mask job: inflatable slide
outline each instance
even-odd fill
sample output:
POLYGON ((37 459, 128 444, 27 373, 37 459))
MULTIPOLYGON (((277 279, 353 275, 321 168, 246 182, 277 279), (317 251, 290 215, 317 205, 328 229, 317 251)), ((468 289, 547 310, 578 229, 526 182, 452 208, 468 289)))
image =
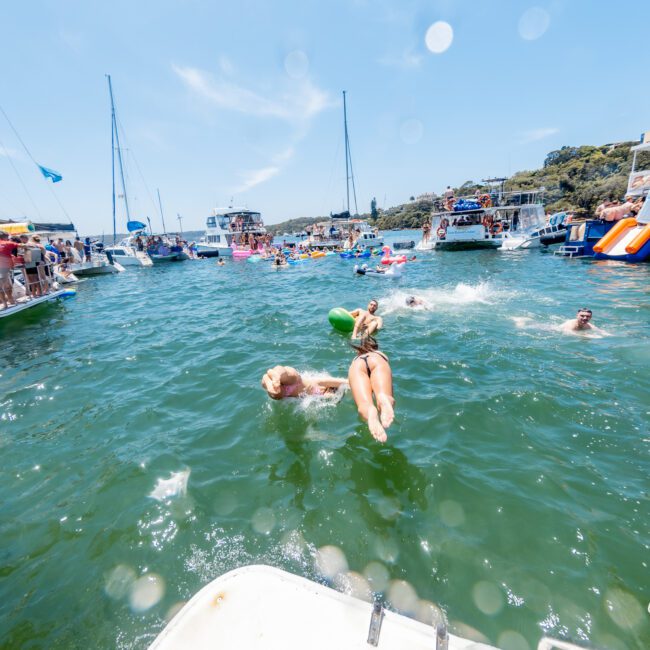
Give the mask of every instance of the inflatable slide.
MULTIPOLYGON (((634 218, 625 218, 618 222, 594 247, 595 259, 611 259, 629 262, 641 262, 650 260, 650 223, 643 223, 634 218)), ((639 219, 642 216, 640 212, 639 219)))

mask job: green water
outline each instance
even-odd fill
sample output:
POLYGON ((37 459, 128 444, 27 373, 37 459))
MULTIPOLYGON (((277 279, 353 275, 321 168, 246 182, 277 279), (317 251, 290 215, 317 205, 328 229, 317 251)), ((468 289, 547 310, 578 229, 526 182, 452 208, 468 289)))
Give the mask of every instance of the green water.
POLYGON ((613 649, 650 647, 649 461, 650 267, 560 259, 537 251, 509 254, 489 252, 432 253, 397 282, 353 275, 351 262, 329 257, 277 272, 265 264, 190 262, 83 281, 74 300, 36 310, 1 326, 0 435, 3 469, 0 475, 0 646, 10 648, 145 648, 162 628, 169 610, 219 574, 244 564, 266 563, 318 580, 313 554, 325 545, 339 548, 351 572, 376 574, 383 566, 390 580, 407 580, 420 598, 440 604, 457 632, 478 635, 511 650, 532 649, 543 632, 613 649), (330 329, 326 318, 329 307, 365 305, 370 297, 378 297, 386 326, 379 339, 393 366, 397 408, 386 446, 372 441, 348 394, 338 405, 271 403, 258 384, 264 369, 277 363, 344 376, 352 357, 345 338, 330 329), (585 305, 593 308, 594 322, 615 336, 594 340, 562 335, 551 328, 585 305), (150 496, 159 480, 190 470, 186 493, 159 501, 150 496), (431 311, 410 311, 402 304, 410 291, 428 300, 431 311), (158 590, 147 603, 134 578, 151 574, 158 590))

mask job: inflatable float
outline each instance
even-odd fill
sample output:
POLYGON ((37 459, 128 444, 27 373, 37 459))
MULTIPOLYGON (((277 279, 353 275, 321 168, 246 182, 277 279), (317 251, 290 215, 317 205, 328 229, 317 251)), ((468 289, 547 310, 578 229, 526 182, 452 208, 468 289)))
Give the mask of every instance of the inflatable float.
POLYGON ((341 332, 352 332, 354 327, 355 320, 349 311, 341 307, 337 307, 330 310, 328 315, 328 319, 333 328, 341 332))
POLYGON ((401 277, 403 269, 405 265, 404 263, 398 263, 394 264, 391 264, 386 271, 380 271, 369 267, 365 264, 360 267, 355 264, 354 270, 356 274, 363 275, 368 275, 372 277, 398 278, 401 277))
POLYGON ((593 248, 596 259, 610 259, 624 261, 633 263, 647 261, 650 257, 650 223, 639 223, 636 218, 630 217, 621 220, 599 240, 593 248))

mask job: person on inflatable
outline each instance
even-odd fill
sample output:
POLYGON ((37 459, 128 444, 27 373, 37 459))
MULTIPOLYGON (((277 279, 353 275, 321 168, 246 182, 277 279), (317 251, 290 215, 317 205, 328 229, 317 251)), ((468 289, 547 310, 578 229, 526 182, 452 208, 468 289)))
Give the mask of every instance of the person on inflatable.
POLYGON ((377 341, 371 336, 365 336, 358 345, 351 344, 358 354, 349 367, 348 380, 359 415, 367 422, 371 434, 377 441, 382 443, 387 440, 386 429, 392 424, 394 417, 394 403, 391 368, 388 359, 379 349, 377 341))
POLYGON ((378 304, 377 300, 373 299, 368 303, 367 310, 358 308, 350 312, 355 319, 355 323, 352 335, 353 339, 358 338, 365 335, 369 336, 373 334, 383 326, 383 321, 381 317, 376 314, 378 308, 378 304))
POLYGON ((277 366, 267 370, 262 379, 261 383, 271 399, 278 400, 290 397, 301 397, 307 395, 333 397, 341 386, 347 385, 347 380, 330 377, 315 379, 306 379, 294 368, 286 366, 277 366))

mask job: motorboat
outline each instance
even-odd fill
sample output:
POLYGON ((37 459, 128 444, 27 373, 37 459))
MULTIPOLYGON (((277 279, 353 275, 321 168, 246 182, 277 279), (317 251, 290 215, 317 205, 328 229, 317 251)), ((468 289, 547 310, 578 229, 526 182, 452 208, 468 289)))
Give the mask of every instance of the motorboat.
POLYGON ((514 250, 523 250, 532 248, 547 247, 564 242, 566 237, 567 227, 565 222, 571 219, 571 215, 564 212, 560 212, 551 216, 548 224, 540 228, 521 234, 505 232, 503 242, 499 250, 505 251, 514 250))
MULTIPOLYGON (((261 565, 240 567, 217 578, 201 589, 175 615, 150 646, 150 650, 212 650, 216 648, 233 648, 251 650, 363 650, 369 647, 378 647, 384 650, 497 650, 494 646, 450 633, 446 617, 442 609, 432 604, 421 614, 406 609, 400 613, 388 609, 378 600, 373 601, 369 588, 361 594, 344 575, 340 591, 273 567, 261 565), (419 621, 404 614, 418 615, 419 621)), ((537 646, 538 650, 584 650, 583 646, 543 637, 537 646)))
POLYGON ((546 226, 546 219, 543 205, 543 188, 534 190, 521 190, 508 192, 504 190, 506 178, 494 178, 483 181, 487 184, 487 190, 482 193, 480 191, 471 196, 449 197, 437 201, 431 219, 431 233, 427 242, 422 241, 416 246, 416 250, 452 250, 497 249, 505 245, 514 248, 533 248, 541 245, 541 232, 546 226))
POLYGON ((197 256, 202 257, 213 257, 224 256, 247 257, 254 253, 249 244, 251 238, 258 240, 267 234, 260 213, 245 208, 231 207, 214 209, 212 214, 207 218, 205 234, 197 243, 197 256))
POLYGON ((566 257, 594 257, 594 246, 609 232, 616 222, 609 222, 598 219, 588 219, 572 221, 568 226, 565 235, 565 242, 554 251, 554 255, 566 257))
POLYGON ((356 249, 371 249, 383 246, 383 241, 378 230, 373 228, 363 219, 351 217, 348 211, 342 213, 330 215, 329 220, 315 224, 311 227, 311 231, 304 243, 305 246, 318 250, 341 248, 345 250, 356 249))
POLYGON ((120 241, 118 244, 106 247, 105 250, 106 254, 112 256, 113 259, 123 266, 133 266, 148 267, 153 266, 153 261, 147 252, 139 249, 133 245, 131 236, 120 241))

